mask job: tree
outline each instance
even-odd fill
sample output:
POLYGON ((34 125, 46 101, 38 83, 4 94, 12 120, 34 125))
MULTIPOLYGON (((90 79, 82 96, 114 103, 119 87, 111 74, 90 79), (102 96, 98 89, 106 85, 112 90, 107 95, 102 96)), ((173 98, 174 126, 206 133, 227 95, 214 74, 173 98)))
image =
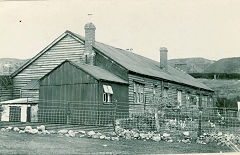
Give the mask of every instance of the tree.
POLYGON ((171 102, 171 99, 166 97, 162 97, 162 95, 160 94, 155 94, 157 95, 153 95, 152 99, 150 101, 150 106, 153 113, 154 113, 155 121, 156 130, 159 132, 160 130, 160 118, 163 119, 165 114, 166 109, 169 108, 173 107, 173 103, 175 102, 171 102))

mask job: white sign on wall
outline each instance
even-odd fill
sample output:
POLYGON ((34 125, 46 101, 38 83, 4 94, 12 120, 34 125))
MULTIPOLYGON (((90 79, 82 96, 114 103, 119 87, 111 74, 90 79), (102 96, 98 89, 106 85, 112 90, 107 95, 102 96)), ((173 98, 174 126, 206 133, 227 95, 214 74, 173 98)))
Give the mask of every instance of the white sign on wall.
POLYGON ((240 109, 240 102, 237 102, 238 106, 238 112, 240 109))

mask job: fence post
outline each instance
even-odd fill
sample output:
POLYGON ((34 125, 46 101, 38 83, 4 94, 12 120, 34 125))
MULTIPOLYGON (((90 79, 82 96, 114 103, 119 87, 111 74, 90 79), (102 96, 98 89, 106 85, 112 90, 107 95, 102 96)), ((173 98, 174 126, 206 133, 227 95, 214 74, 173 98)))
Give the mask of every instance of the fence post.
POLYGON ((70 104, 71 103, 67 102, 67 124, 71 123, 70 122, 70 112, 71 114, 70 109, 70 104))
POLYGON ((197 136, 199 137, 201 134, 202 130, 201 125, 202 127, 202 109, 203 108, 199 107, 199 115, 198 128, 197 136))
POLYGON ((114 132, 115 130, 115 125, 116 123, 115 124, 116 120, 117 106, 117 102, 116 101, 114 105, 114 109, 113 113, 114 111, 113 122, 114 132))

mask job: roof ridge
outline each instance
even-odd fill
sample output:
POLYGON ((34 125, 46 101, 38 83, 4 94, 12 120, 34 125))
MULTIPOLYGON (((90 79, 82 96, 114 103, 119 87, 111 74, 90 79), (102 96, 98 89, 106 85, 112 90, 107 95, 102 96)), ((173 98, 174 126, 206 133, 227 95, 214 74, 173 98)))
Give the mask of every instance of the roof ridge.
MULTIPOLYGON (((199 82, 194 78, 188 74, 183 72, 183 71, 175 69, 175 68, 168 65, 169 70, 167 71, 161 70, 159 66, 159 70, 157 72, 158 72, 164 75, 160 76, 161 75, 153 75, 150 70, 148 73, 142 73, 138 71, 134 71, 134 67, 130 67, 125 65, 118 62, 119 59, 115 57, 116 58, 111 58, 113 57, 109 56, 110 53, 106 51, 104 51, 108 53, 106 54, 102 51, 107 50, 115 50, 119 51, 124 54, 123 52, 130 56, 130 54, 135 57, 137 57, 143 60, 145 60, 146 66, 147 69, 149 66, 150 65, 155 67, 155 71, 154 69, 152 70, 156 72, 156 68, 160 65, 157 65, 159 62, 144 56, 140 55, 136 53, 130 52, 126 50, 116 47, 109 45, 108 44, 96 41, 94 47, 99 51, 106 55, 118 63, 122 66, 126 68, 131 71, 141 74, 150 76, 157 77, 168 80, 177 82, 178 83, 186 84, 191 86, 198 87, 212 91, 212 89, 211 89, 205 85, 199 82), (108 48, 110 49, 103 49, 104 47, 104 46, 108 48), (103 47, 99 47, 99 46, 103 46, 103 47)), ((71 32, 68 32, 72 34, 81 40, 84 41, 85 39, 84 37, 78 34, 71 32)), ((142 69, 146 67, 141 65, 142 69)))

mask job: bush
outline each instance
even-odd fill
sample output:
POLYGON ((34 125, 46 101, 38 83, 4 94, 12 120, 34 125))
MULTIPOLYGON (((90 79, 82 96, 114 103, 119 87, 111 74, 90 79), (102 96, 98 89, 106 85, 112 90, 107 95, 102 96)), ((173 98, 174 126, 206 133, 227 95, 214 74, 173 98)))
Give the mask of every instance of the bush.
POLYGON ((135 114, 131 116, 133 117, 123 119, 119 119, 118 122, 119 122, 119 126, 123 127, 125 129, 130 129, 128 130, 137 129, 140 131, 154 131, 155 129, 155 119, 153 115, 153 114, 148 113, 144 113, 142 114, 135 114))

